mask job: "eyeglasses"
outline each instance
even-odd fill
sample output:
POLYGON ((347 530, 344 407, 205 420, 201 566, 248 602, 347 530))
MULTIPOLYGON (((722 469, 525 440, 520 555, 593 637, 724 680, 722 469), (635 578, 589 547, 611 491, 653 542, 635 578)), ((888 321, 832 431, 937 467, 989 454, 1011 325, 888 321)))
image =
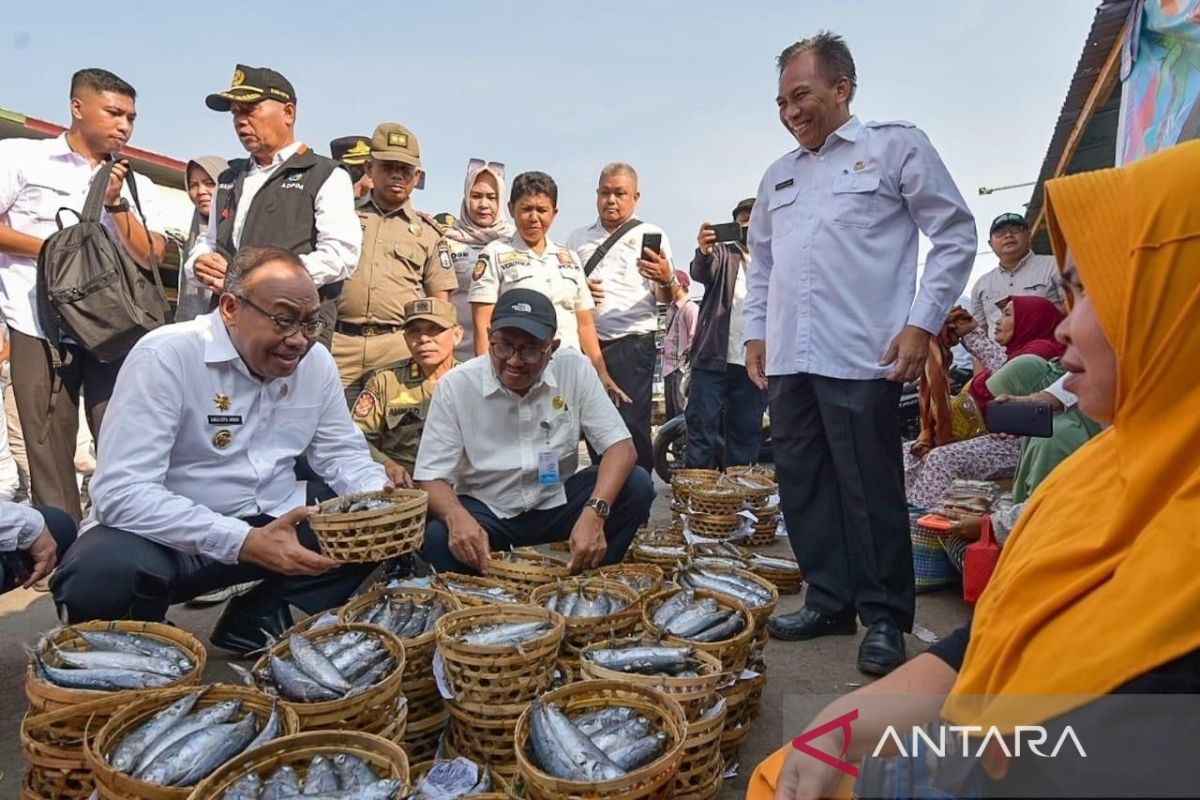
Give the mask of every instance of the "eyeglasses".
POLYGON ((326 326, 325 320, 319 318, 308 320, 298 320, 288 317, 271 314, 242 295, 234 295, 237 299, 271 320, 276 334, 283 338, 288 338, 301 331, 306 339, 313 340, 319 338, 326 326))
POLYGON ((507 362, 516 353, 522 362, 529 365, 537 364, 545 355, 549 351, 548 347, 543 349, 530 347, 517 348, 506 342, 500 342, 492 341, 490 345, 490 352, 497 358, 507 362))

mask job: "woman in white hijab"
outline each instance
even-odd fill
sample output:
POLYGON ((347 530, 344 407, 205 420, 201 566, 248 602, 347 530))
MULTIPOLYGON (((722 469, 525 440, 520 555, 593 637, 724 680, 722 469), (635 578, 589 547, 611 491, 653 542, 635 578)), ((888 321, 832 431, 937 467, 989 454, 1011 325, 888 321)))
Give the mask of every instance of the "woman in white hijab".
POLYGON ((468 165, 459 217, 454 227, 447 230, 446 234, 458 282, 458 289, 451 293, 451 300, 456 309, 459 323, 464 329, 462 340, 455 350, 455 359, 461 362, 474 358, 474 339, 470 304, 467 298, 474 266, 483 248, 495 239, 512 237, 516 227, 508 216, 504 200, 505 190, 505 178, 504 165, 496 162, 485 163, 482 159, 471 159, 468 165))
MULTIPOLYGON (((188 162, 186 170, 187 193, 196 210, 180 262, 186 261, 189 252, 199 238, 204 235, 208 225, 210 207, 216 193, 217 179, 228 167, 228 163, 218 156, 203 156, 188 162)), ((190 320, 211 310, 211 291, 183 279, 181 270, 181 276, 175 322, 181 322, 190 320)))

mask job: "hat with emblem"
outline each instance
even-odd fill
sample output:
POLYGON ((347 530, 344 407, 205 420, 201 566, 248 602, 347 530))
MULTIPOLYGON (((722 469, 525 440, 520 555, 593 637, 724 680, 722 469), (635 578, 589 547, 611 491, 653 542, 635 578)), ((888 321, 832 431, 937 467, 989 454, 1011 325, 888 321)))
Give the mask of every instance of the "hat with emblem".
POLYGON ((426 297, 408 302, 403 309, 405 325, 418 320, 427 320, 439 325, 444 328, 449 328, 458 324, 456 308, 448 301, 437 298, 426 297))
POLYGON ((491 322, 491 329, 515 328, 526 332, 543 341, 551 339, 557 331, 557 316, 553 303, 545 294, 532 289, 516 288, 507 291, 499 297, 494 307, 491 322))
POLYGON ((208 95, 205 102, 211 110, 223 112, 229 111, 233 102, 257 103, 263 100, 272 99, 284 103, 296 103, 296 96, 292 84, 280 73, 268 68, 246 66, 239 63, 236 67, 228 89, 208 95))
POLYGON ((1012 225, 1028 230, 1030 226, 1024 215, 1013 212, 1008 212, 998 215, 992 222, 989 229, 989 236, 994 234, 1001 228, 1012 225))
POLYGON ((346 136, 335 139, 330 142, 331 158, 348 166, 361 166, 370 154, 370 138, 366 136, 346 136))
POLYGON ((397 123, 386 122, 379 125, 372 136, 370 146, 370 154, 373 159, 384 161, 397 161, 421 167, 418 139, 405 127, 397 123))

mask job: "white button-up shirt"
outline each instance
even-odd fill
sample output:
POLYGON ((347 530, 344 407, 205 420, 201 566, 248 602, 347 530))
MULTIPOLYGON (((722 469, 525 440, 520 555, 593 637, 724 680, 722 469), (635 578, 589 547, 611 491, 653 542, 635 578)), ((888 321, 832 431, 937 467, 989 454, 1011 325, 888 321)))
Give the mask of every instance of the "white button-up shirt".
POLYGON ((591 310, 594 305, 577 256, 571 251, 547 239, 544 252, 540 255, 533 251, 517 232, 511 239, 495 240, 484 247, 474 268, 468 298, 471 303, 494 304, 503 293, 512 288, 533 289, 546 295, 554 303, 557 319, 557 337, 563 347, 580 350, 577 312, 591 310))
POLYGON ((94 506, 82 529, 101 524, 136 534, 187 554, 199 554, 223 563, 235 563, 250 526, 242 519, 261 514, 277 516, 305 503, 305 490, 294 474, 295 459, 304 453, 315 471, 339 494, 382 489, 387 478, 381 465, 373 462, 365 440, 352 422, 334 360, 326 348, 314 345, 290 377, 263 380, 251 374, 238 353, 218 312, 184 323, 161 327, 142 338, 126 358, 107 409, 89 494, 94 506))
MULTIPOLYGON (((102 165, 93 166, 87 159, 71 150, 65 134, 49 139, 11 139, 0 142, 0 222, 19 232, 44 239, 59 230, 55 215, 64 207, 80 214, 88 195, 92 179, 102 165)), ((45 338, 36 310, 36 258, 0 253, 0 311, 10 327, 28 336, 45 338)), ((146 176, 136 174, 135 178, 147 229, 159 229, 155 203, 156 187, 146 176)), ((111 216, 102 210, 101 221, 116 235, 111 216)), ((136 215, 127 181, 121 191, 136 215)), ((69 226, 77 221, 75 214, 64 213, 63 224, 69 226)))
POLYGON ((36 509, 9 501, 0 501, 0 553, 27 549, 46 526, 44 518, 36 509))
MULTIPOLYGON (((645 278, 640 274, 637 263, 642 255, 642 239, 646 233, 659 233, 662 237, 662 254, 672 262, 670 243, 665 233, 658 226, 644 222, 629 231, 612 246, 588 277, 593 280, 599 280, 606 295, 597 307, 596 321, 597 335, 600 340, 612 340, 623 336, 657 332, 657 301, 655 297, 656 282, 645 278)), ((609 238, 609 233, 598 220, 591 225, 574 231, 568 239, 566 247, 576 253, 582 264, 586 264, 601 244, 609 238)))
MULTIPOLYGON (((316 238, 314 251, 299 256, 318 287, 349 278, 357 266, 362 245, 362 229, 357 215, 352 184, 347 170, 335 169, 318 190, 314 206, 316 238)), ((296 142, 276 153, 270 164, 263 166, 251 157, 249 171, 243 181, 241 194, 234 212, 232 239, 235 246, 239 245, 245 222, 254 197, 285 161, 297 153, 305 143, 296 142)), ((214 201, 210 210, 209 224, 204 236, 199 237, 184 266, 188 279, 199 285, 194 276, 195 260, 203 254, 217 252, 216 242, 219 208, 214 201)))
POLYGON ((924 133, 909 123, 865 123, 852 116, 816 153, 798 147, 770 165, 760 184, 748 235, 751 253, 745 314, 745 340, 765 340, 768 375, 808 373, 843 379, 878 379, 892 370, 878 365, 893 338, 908 324, 936 333, 967 283, 977 243, 973 217, 942 161, 924 133), (916 281, 919 231, 933 242, 917 292, 916 281))
POLYGON ((1003 313, 997 302, 1013 296, 1039 296, 1061 305, 1064 301, 1060 287, 1060 275, 1056 259, 1052 256, 1035 254, 1030 250, 1012 270, 998 266, 978 279, 971 290, 971 314, 981 326, 986 325, 986 333, 991 337, 994 333, 1003 313))
POLYGON ((559 348, 540 379, 523 398, 509 390, 497 379, 489 356, 485 354, 455 368, 440 379, 434 392, 419 448, 413 476, 418 481, 443 480, 453 485, 458 494, 470 496, 485 503, 499 518, 510 518, 529 510, 554 508, 567 502, 563 482, 577 470, 580 431, 600 454, 619 441, 630 439, 629 431, 606 393, 591 362, 578 351, 559 348), (556 453, 560 480, 552 484, 540 484, 538 453, 556 453))

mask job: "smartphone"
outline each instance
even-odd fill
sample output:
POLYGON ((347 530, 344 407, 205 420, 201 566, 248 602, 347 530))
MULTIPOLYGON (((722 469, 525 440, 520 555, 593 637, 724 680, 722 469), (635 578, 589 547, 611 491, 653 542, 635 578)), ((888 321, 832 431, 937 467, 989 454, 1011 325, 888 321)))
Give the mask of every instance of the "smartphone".
POLYGON ((646 249, 652 250, 654 252, 661 255, 662 237, 661 233, 645 233, 642 238, 642 249, 639 255, 643 254, 646 249))
POLYGON ((711 225, 711 229, 716 233, 717 242, 742 242, 744 234, 742 226, 736 222, 730 222, 711 225))
POLYGON ((989 432, 1042 438, 1049 438, 1053 431, 1053 413, 1050 405, 1046 403, 1010 402, 1001 403, 989 403, 986 410, 986 427, 989 432))

